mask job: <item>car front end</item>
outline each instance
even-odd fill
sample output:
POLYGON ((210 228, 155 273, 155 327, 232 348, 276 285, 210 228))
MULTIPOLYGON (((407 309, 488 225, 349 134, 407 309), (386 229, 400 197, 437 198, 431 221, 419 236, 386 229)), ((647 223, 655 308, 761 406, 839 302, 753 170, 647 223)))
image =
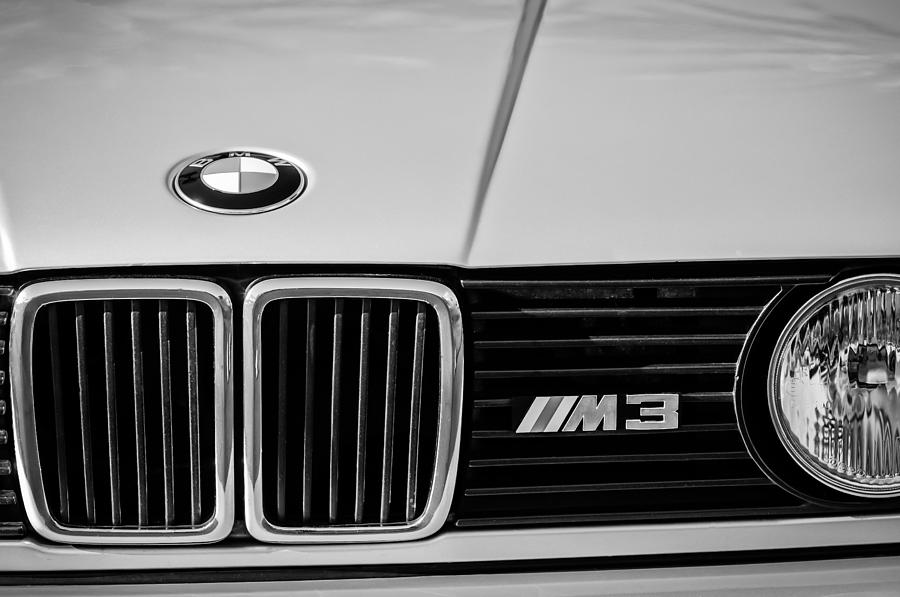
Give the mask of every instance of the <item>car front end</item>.
POLYGON ((896 351, 900 322, 900 270, 895 229, 900 171, 900 11, 893 2, 601 2, 189 2, 0 2, 0 592, 27 594, 533 593, 750 594, 891 593, 900 577, 900 405, 896 351))

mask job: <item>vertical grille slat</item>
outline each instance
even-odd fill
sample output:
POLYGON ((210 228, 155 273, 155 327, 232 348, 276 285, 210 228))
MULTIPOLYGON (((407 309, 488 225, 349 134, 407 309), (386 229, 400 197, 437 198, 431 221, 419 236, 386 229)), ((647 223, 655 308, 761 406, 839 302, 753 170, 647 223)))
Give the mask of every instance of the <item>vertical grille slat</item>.
POLYGON ((371 299, 362 299, 360 319, 359 362, 359 379, 358 388, 355 480, 354 523, 361 523, 363 519, 365 500, 366 462, 366 448, 368 417, 368 395, 369 371, 371 299))
POLYGON ((141 335, 141 307, 139 301, 131 300, 130 306, 131 357, 132 367, 132 390, 134 413, 136 486, 137 516, 137 524, 139 528, 149 525, 148 476, 146 430, 144 395, 144 368, 141 335))
POLYGON ((59 506, 59 514, 62 522, 68 522, 70 518, 66 433, 64 402, 61 377, 62 373, 61 368, 58 313, 58 305, 52 304, 47 307, 48 313, 48 328, 49 334, 48 343, 52 382, 51 391, 53 399, 54 425, 56 449, 56 460, 59 506))
POLYGON ((83 303, 76 303, 74 320, 76 341, 77 388, 79 405, 79 419, 81 438, 81 446, 84 498, 85 515, 88 522, 92 523, 96 522, 96 509, 93 474, 93 459, 91 425, 91 413, 88 382, 86 344, 85 319, 85 312, 83 303))
POLYGON ((391 299, 388 323, 387 360, 387 369, 385 387, 384 427, 382 448, 383 452, 382 465, 380 516, 380 523, 387 522, 390 512, 392 485, 394 421, 397 379, 399 320, 399 302, 391 299))
POLYGON ((190 302, 186 304, 185 322, 186 326, 187 378, 189 443, 191 524, 198 525, 201 521, 202 490, 201 483, 201 458, 199 388, 199 365, 197 335, 197 319, 196 306, 190 302))
MULTIPOLYGON (((440 502, 429 499, 433 491, 443 491, 449 481, 438 473, 438 464, 446 464, 449 458, 439 459, 439 450, 450 450, 440 419, 455 396, 444 395, 442 382, 448 374, 441 348, 440 310, 410 291, 378 293, 354 288, 350 278, 335 287, 324 286, 291 292, 279 289, 280 279, 261 281, 249 289, 244 318, 259 325, 254 360, 260 365, 251 389, 259 406, 244 414, 258 436, 259 464, 250 463, 250 476, 262 485, 250 490, 250 510, 261 518, 248 520, 248 530, 255 536, 303 536, 302 541, 363 541, 372 534, 409 532, 440 523, 424 515, 440 502), (283 444, 287 463, 303 461, 302 467, 287 468, 282 486, 279 453, 283 444), (299 433, 288 433, 286 443, 277 439, 277 430, 283 425, 299 433), (305 367, 284 366, 285 353, 288 361, 305 359, 305 367), (272 296, 257 287, 277 289, 272 296), (281 492, 285 491, 284 510, 280 506, 281 492), (285 318, 298 325, 282 325, 285 318)), ((306 284, 328 283, 322 277, 306 284)))
POLYGON ((424 304, 420 303, 417 306, 413 355, 413 364, 408 452, 408 469, 406 499, 406 517, 409 521, 414 518, 417 508, 418 468, 419 440, 421 399, 426 323, 424 304))
POLYGON ((305 377, 304 392, 304 419, 302 443, 303 447, 302 464, 302 483, 301 516, 303 523, 307 524, 311 522, 312 502, 313 446, 315 424, 314 420, 315 410, 314 404, 315 400, 316 330, 316 303, 310 299, 306 305, 305 377))
POLYGON ((104 370, 105 378, 106 412, 109 472, 111 524, 118 527, 122 522, 119 465, 118 424, 117 419, 116 376, 113 313, 111 301, 103 301, 104 370))
POLYGON ((25 399, 32 400, 34 417, 26 437, 23 461, 32 487, 41 482, 46 499, 39 514, 45 518, 42 534, 49 539, 85 543, 151 544, 171 541, 174 535, 190 533, 189 542, 216 540, 228 532, 223 523, 231 506, 223 501, 225 481, 232 467, 223 459, 231 434, 223 435, 222 424, 228 403, 223 343, 230 343, 230 320, 223 319, 228 303, 211 283, 186 280, 123 280, 125 289, 109 288, 110 281, 91 281, 59 299, 59 281, 34 284, 35 288, 47 287, 52 300, 38 293, 26 303, 34 333, 16 335, 31 340, 20 347, 31 354, 31 386, 25 399), (183 292, 202 298, 184 298, 183 292))
POLYGON ((288 353, 288 303, 282 303, 279 308, 278 373, 278 414, 277 437, 277 470, 276 507, 279 520, 283 520, 286 513, 286 501, 287 441, 287 405, 288 353))
POLYGON ((341 366, 343 354, 342 349, 344 300, 339 298, 334 300, 334 305, 332 351, 332 367, 330 411, 330 421, 329 464, 328 521, 332 523, 336 522, 338 514, 340 453, 340 410, 341 388, 341 366))
POLYGON ((164 525, 167 529, 175 520, 174 452, 173 439, 171 353, 169 326, 169 308, 168 301, 160 300, 158 304, 159 361, 160 373, 160 396, 162 447, 163 464, 162 468, 163 486, 164 525))

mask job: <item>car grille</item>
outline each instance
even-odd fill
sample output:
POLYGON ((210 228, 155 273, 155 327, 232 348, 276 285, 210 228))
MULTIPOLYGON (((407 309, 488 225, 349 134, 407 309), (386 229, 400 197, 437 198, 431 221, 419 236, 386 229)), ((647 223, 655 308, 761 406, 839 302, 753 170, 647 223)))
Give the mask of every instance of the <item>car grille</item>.
POLYGON ((748 330, 782 285, 821 281, 821 277, 669 278, 617 279, 613 278, 533 279, 513 277, 463 280, 471 320, 473 380, 468 425, 471 430, 456 524, 464 527, 585 522, 619 522, 803 514, 817 509, 779 488, 766 477, 747 453, 737 427, 732 395, 737 360, 748 330), (680 401, 678 429, 608 431, 555 433, 515 433, 535 396, 617 395, 621 405, 626 394, 677 393, 680 401))
POLYGON ((215 300, 190 300, 182 290, 157 291, 151 282, 136 281, 136 285, 152 287, 135 293, 112 288, 108 291, 91 288, 91 282, 73 282, 82 289, 55 293, 58 288, 68 288, 66 282, 39 284, 27 289, 23 307, 22 352, 30 352, 30 370, 23 371, 23 421, 35 443, 27 479, 35 496, 36 509, 48 519, 47 523, 63 534, 128 537, 126 531, 204 534, 226 510, 220 474, 226 450, 224 389, 220 369, 224 369, 222 338, 223 316, 215 300))
POLYGON ((17 480, 17 468, 14 450, 13 429, 11 418, 11 399, 9 389, 9 353, 8 349, 9 333, 9 322, 14 289, 9 287, 0 287, 0 537, 18 537, 25 533, 17 480))
MULTIPOLYGON (((856 513, 860 505, 806 501, 768 479, 747 452, 736 422, 732 392, 738 356, 748 333, 768 303, 783 289, 794 295, 812 294, 850 264, 803 264, 804 275, 754 264, 735 265, 733 277, 716 276, 710 265, 522 268, 432 271, 451 285, 400 276, 260 277, 288 270, 259 267, 207 269, 243 300, 242 350, 230 346, 230 298, 219 284, 172 278, 71 279, 36 283, 0 293, 0 536, 22 536, 24 512, 37 535, 63 543, 211 543, 232 531, 232 470, 243 470, 243 519, 233 528, 236 538, 287 543, 412 540, 430 535, 449 522, 461 528, 772 518, 856 513), (517 434, 536 397, 549 405, 568 404, 580 396, 615 396, 620 409, 617 430, 563 431, 561 421, 517 434), (678 394, 677 429, 629 430, 622 422, 637 415, 625 398, 635 394, 678 394), (231 419, 231 355, 242 362, 242 412, 231 419), (13 302, 8 351, 1 313, 13 302), (243 455, 233 455, 231 431, 244 433, 243 455), (462 390, 464 345, 467 359, 465 405, 462 390), (4 378, 8 353, 10 380, 4 378)), ((865 512, 896 510, 888 503, 865 512)))
POLYGON ((258 334, 259 379, 254 390, 259 408, 258 450, 247 456, 251 461, 261 454, 257 533, 270 540, 302 540, 303 534, 356 538, 365 533, 415 530, 432 519, 440 501, 448 489, 450 413, 456 400, 447 383, 452 380, 449 321, 447 305, 430 293, 404 290, 406 282, 417 288, 422 282, 358 280, 375 288, 346 288, 354 279, 269 280, 260 284, 262 301, 250 300, 258 314, 245 315, 245 324, 258 325, 247 335, 258 334))

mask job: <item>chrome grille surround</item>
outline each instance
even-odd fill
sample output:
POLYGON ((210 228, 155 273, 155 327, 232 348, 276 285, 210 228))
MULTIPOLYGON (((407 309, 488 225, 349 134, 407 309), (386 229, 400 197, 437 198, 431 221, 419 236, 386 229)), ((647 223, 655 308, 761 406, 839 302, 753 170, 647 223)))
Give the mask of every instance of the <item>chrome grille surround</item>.
POLYGON ((243 308, 245 523, 250 534, 258 540, 273 543, 334 543, 407 541, 429 536, 441 528, 448 516, 453 495, 458 466, 462 409, 463 359, 463 333, 461 312, 455 295, 447 286, 431 281, 412 279, 360 277, 298 277, 266 279, 252 284, 246 292, 243 308), (377 524, 326 526, 280 526, 268 521, 264 511, 262 456, 262 437, 261 318, 266 305, 276 300, 298 298, 362 298, 412 300, 426 303, 437 314, 440 348, 440 390, 434 472, 426 504, 421 515, 409 522, 377 524))
POLYGON ((49 540, 72 544, 106 544, 131 545, 209 543, 221 540, 230 533, 234 522, 233 371, 232 304, 227 292, 215 283, 199 280, 171 278, 108 278, 104 279, 74 279, 40 282, 24 287, 17 295, 13 308, 10 339, 11 390, 15 398, 13 417, 17 436, 16 453, 23 473, 21 480, 23 502, 30 523, 38 534, 49 540), (33 327, 38 310, 45 305, 70 301, 121 300, 192 300, 208 305, 213 317, 214 365, 215 506, 211 517, 197 526, 170 528, 131 528, 71 526, 60 523, 51 515, 44 489, 39 458, 32 378, 32 359, 33 327))

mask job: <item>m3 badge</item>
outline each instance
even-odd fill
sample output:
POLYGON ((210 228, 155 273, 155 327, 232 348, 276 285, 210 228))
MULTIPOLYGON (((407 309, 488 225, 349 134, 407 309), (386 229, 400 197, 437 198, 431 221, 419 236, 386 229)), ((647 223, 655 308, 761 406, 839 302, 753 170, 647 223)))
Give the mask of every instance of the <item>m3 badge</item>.
MULTIPOLYGON (((516 430, 517 434, 534 433, 613 431, 617 430, 619 423, 619 395, 611 394, 598 398, 598 395, 544 396, 535 397, 516 430)), ((624 429, 636 431, 678 429, 679 394, 630 394, 625 396, 625 405, 638 407, 637 417, 624 419, 624 429)))

